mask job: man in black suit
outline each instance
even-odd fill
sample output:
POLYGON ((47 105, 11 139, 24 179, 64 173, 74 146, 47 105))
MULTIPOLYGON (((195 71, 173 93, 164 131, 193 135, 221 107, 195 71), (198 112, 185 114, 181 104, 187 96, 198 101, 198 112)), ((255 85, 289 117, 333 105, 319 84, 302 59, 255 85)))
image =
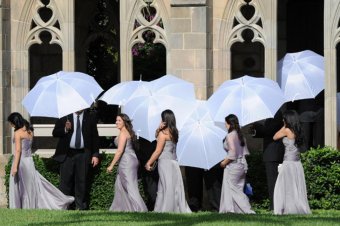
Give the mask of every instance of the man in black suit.
POLYGON ((98 142, 99 138, 98 133, 96 119, 89 111, 78 111, 74 113, 57 120, 52 133, 54 137, 58 137, 59 139, 55 153, 52 158, 60 163, 60 190, 66 195, 75 195, 75 208, 82 210, 88 209, 88 203, 87 199, 88 193, 87 188, 88 174, 90 163, 94 168, 99 162, 99 153, 98 142))
POLYGON ((140 148, 136 153, 138 159, 140 163, 139 168, 139 172, 142 179, 144 192, 147 198, 146 204, 148 208, 151 212, 154 208, 155 203, 157 195, 158 184, 159 176, 157 167, 153 170, 152 171, 148 171, 144 168, 146 163, 149 159, 156 148, 157 142, 155 141, 151 142, 141 137, 139 137, 139 142, 140 148))
POLYGON ((270 202, 270 209, 273 210, 273 194, 276 181, 278 174, 278 165, 283 162, 284 150, 284 146, 282 140, 274 141, 273 138, 274 134, 283 127, 283 120, 281 111, 280 110, 275 114, 274 118, 269 118, 265 120, 263 124, 259 123, 254 123, 252 127, 253 137, 259 138, 263 138, 263 150, 264 148, 263 157, 263 161, 265 165, 269 198, 270 202))
POLYGON ((208 210, 215 211, 219 211, 223 175, 224 169, 220 167, 220 164, 218 163, 210 169, 206 170, 200 168, 185 166, 185 176, 187 185, 188 199, 188 204, 191 210, 195 212, 202 210, 203 194, 203 179, 204 181, 205 187, 207 194, 208 201, 209 203, 208 210))

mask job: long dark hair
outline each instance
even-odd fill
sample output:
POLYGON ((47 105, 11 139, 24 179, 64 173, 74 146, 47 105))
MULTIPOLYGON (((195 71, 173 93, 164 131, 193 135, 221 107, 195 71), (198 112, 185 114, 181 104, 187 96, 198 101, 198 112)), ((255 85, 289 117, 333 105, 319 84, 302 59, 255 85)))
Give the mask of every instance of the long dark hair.
POLYGON ((132 144, 135 151, 138 151, 139 149, 139 143, 137 137, 133 128, 132 122, 129 117, 129 116, 123 113, 121 113, 116 116, 119 116, 123 121, 125 126, 131 137, 132 144))
POLYGON ((294 133, 295 137, 295 146, 300 147, 304 144, 303 132, 301 128, 301 125, 299 119, 298 113, 294 110, 287 110, 283 115, 283 119, 285 123, 285 127, 289 129, 294 133))
POLYGON ((157 134, 161 131, 167 128, 169 128, 170 136, 171 140, 175 143, 179 142, 178 141, 178 130, 176 126, 176 119, 174 114, 172 110, 166 109, 168 110, 164 110, 161 114, 161 118, 165 125, 157 134))
POLYGON ((240 139, 240 144, 242 147, 245 146, 245 142, 244 137, 239 124, 239 121, 236 115, 232 114, 229 114, 229 115, 225 117, 225 122, 227 122, 230 126, 229 130, 228 128, 228 133, 232 132, 233 130, 237 130, 236 131, 238 135, 239 141, 240 139))
POLYGON ((24 127, 25 125, 25 120, 20 113, 16 112, 11 113, 6 120, 14 125, 14 131, 18 130, 19 129, 24 127))

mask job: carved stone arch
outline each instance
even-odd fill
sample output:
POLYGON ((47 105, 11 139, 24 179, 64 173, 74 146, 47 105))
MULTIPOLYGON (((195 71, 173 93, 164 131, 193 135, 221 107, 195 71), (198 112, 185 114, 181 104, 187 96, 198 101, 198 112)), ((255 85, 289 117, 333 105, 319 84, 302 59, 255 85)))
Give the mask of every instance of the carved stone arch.
POLYGON ((248 3, 243 0, 238 0, 234 1, 228 1, 223 14, 223 19, 229 23, 221 23, 220 33, 219 38, 219 46, 224 49, 229 49, 233 43, 238 41, 242 42, 243 38, 240 35, 244 29, 249 29, 254 32, 254 36, 253 41, 260 41, 265 47, 266 41, 266 36, 263 28, 264 18, 262 2, 258 0, 252 0, 248 5, 255 7, 255 12, 253 16, 248 20, 245 19, 241 12, 240 9, 248 3), (232 22, 235 18, 239 23, 236 25, 232 22), (261 19, 262 26, 258 25, 258 23, 261 19))
POLYGON ((264 6, 262 0, 253 0, 249 2, 250 6, 254 7, 255 11, 253 16, 249 20, 245 19, 241 12, 242 7, 248 4, 245 0, 236 0, 234 1, 228 1, 225 7, 222 18, 223 22, 221 23, 219 31, 220 31, 217 45, 220 49, 220 53, 219 57, 221 57, 223 64, 219 70, 224 71, 225 78, 226 80, 231 79, 231 47, 234 43, 239 42, 244 42, 244 39, 242 37, 242 32, 248 29, 252 31, 254 35, 252 42, 260 42, 266 49, 267 40, 264 27, 265 25, 264 10, 264 6), (235 19, 237 22, 233 23, 235 19))
POLYGON ((337 15, 337 16, 332 22, 332 27, 331 32, 333 33, 332 38, 333 47, 336 48, 337 46, 340 42, 340 3, 337 7, 337 9, 335 15, 337 15))
POLYGON ((13 62, 17 64, 12 66, 12 75, 12 82, 19 85, 17 86, 13 86, 12 92, 16 94, 11 97, 13 109, 11 110, 22 112, 24 116, 28 117, 27 113, 22 106, 21 101, 28 92, 30 87, 29 50, 30 46, 41 43, 39 36, 42 32, 46 31, 50 33, 52 37, 50 44, 58 44, 63 51, 63 38, 61 29, 62 29, 63 20, 59 11, 57 4, 55 0, 50 0, 50 1, 47 7, 53 12, 51 19, 45 22, 38 18, 38 10, 46 5, 39 0, 25 0, 21 8, 17 8, 13 11, 19 15, 18 20, 18 29, 12 33, 13 41, 11 41, 13 62), (58 25, 54 26, 57 20, 58 20, 58 25), (33 21, 34 26, 31 25, 33 21), (45 26, 38 26, 42 24, 45 26))
POLYGON ((64 40, 63 39, 62 27, 61 25, 63 24, 61 20, 62 19, 57 6, 53 0, 51 0, 47 6, 46 4, 46 7, 52 11, 52 15, 51 17, 48 21, 44 22, 40 16, 38 12, 40 8, 45 7, 45 5, 40 2, 41 1, 36 1, 37 3, 34 7, 32 20, 31 23, 34 23, 36 26, 28 31, 25 42, 26 48, 28 49, 31 45, 36 44, 41 44, 41 40, 40 40, 39 36, 42 31, 46 31, 50 33, 52 37, 50 43, 51 44, 58 44, 63 49, 64 40))
MULTIPOLYGON (((157 0, 153 0, 150 6, 155 8, 157 12, 154 19, 150 21, 145 20, 141 14, 142 9, 147 6, 146 2, 142 0, 138 0, 133 4, 133 8, 130 12, 129 22, 126 31, 126 56, 121 58, 127 62, 121 62, 126 65, 126 72, 121 75, 121 81, 132 80, 132 66, 133 68, 132 59, 131 48, 137 43, 143 43, 145 42, 142 37, 143 32, 149 30, 155 33, 156 36, 153 43, 159 43, 163 44, 166 50, 168 50, 168 43, 167 36, 169 25, 169 15, 167 11, 163 1, 157 0), (164 27, 162 28, 157 25, 161 19, 164 27), (135 27, 136 20, 141 26, 135 27)), ((168 62, 169 57, 167 57, 168 62)))

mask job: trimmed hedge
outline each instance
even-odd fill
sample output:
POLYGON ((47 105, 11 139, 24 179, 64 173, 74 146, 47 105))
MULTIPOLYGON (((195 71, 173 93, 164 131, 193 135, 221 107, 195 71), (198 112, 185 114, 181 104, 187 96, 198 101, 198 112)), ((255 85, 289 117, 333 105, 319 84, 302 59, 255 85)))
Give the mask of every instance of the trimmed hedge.
POLYGON ((266 176, 265 167, 262 160, 263 156, 262 157, 262 152, 258 151, 252 151, 250 155, 248 156, 247 157, 248 169, 246 179, 246 183, 250 183, 253 189, 253 195, 249 197, 251 204, 252 207, 263 209, 268 209, 270 203, 269 203, 267 183, 266 176))
POLYGON ((340 209, 340 151, 335 149, 331 147, 323 147, 325 148, 311 149, 307 152, 302 154, 302 161, 304 169, 307 187, 308 198, 311 209, 340 209))
MULTIPOLYGON (((312 209, 340 209, 340 151, 329 147, 312 149, 301 155, 305 173, 309 204, 312 209)), ((103 153, 101 156, 101 161, 100 165, 93 169, 89 175, 92 181, 90 191, 90 210, 107 210, 111 205, 114 195, 114 183, 117 169, 116 166, 111 174, 106 173, 106 168, 114 156, 103 153)), ((251 205, 256 208, 267 209, 269 205, 265 170, 262 160, 262 152, 253 152, 247 158, 249 169, 247 175, 247 182, 251 183, 254 195, 250 197, 251 205)), ((59 182, 58 165, 55 161, 49 158, 44 158, 34 155, 33 157, 36 169, 49 181, 57 187, 59 182)), ((8 194, 9 179, 12 157, 6 167, 6 189, 8 194)), ((142 188, 142 183, 139 183, 141 195, 145 201, 147 201, 142 188)))

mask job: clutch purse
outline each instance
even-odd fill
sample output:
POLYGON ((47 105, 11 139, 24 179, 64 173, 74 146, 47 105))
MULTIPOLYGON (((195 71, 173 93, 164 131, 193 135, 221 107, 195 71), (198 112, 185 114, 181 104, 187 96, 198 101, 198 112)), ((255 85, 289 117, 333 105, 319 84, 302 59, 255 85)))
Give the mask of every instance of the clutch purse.
POLYGON ((156 169, 158 162, 157 160, 155 161, 154 162, 151 166, 151 169, 149 170, 154 171, 156 169))

